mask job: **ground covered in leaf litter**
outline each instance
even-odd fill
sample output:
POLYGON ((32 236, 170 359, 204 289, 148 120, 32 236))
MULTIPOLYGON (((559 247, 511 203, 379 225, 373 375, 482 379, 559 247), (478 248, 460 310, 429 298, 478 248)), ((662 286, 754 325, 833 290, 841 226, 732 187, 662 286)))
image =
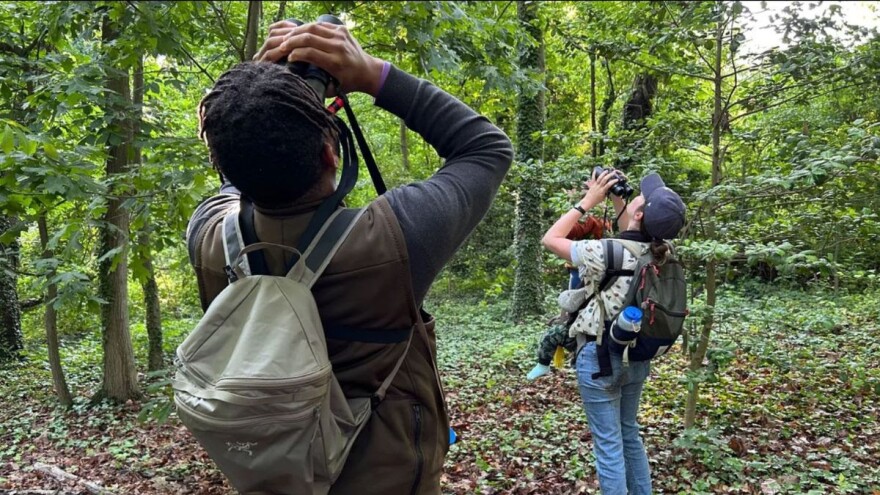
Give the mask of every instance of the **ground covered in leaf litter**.
MULTIPOLYGON (((880 294, 840 296, 749 290, 725 292, 719 305, 719 323, 709 360, 718 373, 704 378, 698 431, 686 432, 681 427, 687 386, 684 382, 686 363, 680 352, 657 362, 643 400, 641 417, 657 493, 880 493, 880 329, 880 294)), ((559 494, 598 493, 589 436, 572 370, 559 370, 533 383, 525 380, 542 324, 514 326, 504 322, 504 304, 435 303, 433 309, 439 317, 440 364, 443 371, 453 426, 461 440, 451 447, 442 481, 444 494, 559 494)), ((81 398, 72 412, 62 412, 54 406, 45 358, 36 352, 29 363, 0 370, 0 490, 57 490, 61 493, 85 493, 85 486, 77 481, 61 482, 33 468, 41 462, 118 493, 232 493, 227 484, 173 414, 165 424, 137 422, 141 404, 88 406, 81 398)), ((92 394, 100 373, 97 335, 67 340, 64 353, 74 393, 83 398, 92 394)), ((184 321, 167 325, 169 350, 181 339, 190 323, 184 321)), ((142 355, 145 336, 135 333, 136 346, 142 355)))

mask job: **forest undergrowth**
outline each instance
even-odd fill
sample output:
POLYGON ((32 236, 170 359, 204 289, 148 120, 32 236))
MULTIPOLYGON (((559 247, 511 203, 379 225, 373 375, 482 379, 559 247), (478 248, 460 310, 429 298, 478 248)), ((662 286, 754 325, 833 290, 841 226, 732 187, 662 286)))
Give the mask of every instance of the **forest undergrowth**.
MULTIPOLYGON (((724 290, 718 306, 717 339, 707 359, 713 372, 704 378, 697 430, 683 430, 686 361, 679 346, 656 362, 643 396, 640 417, 657 493, 880 493, 880 428, 877 398, 880 394, 880 292, 836 295, 827 291, 796 291, 752 285, 724 290)), ((460 440, 450 448, 442 483, 444 494, 484 493, 539 494, 598 493, 589 432, 582 410, 573 371, 569 366, 531 383, 524 377, 533 364, 533 350, 545 326, 541 320, 518 326, 507 322, 508 302, 500 300, 473 303, 433 298, 425 306, 438 317, 439 358, 453 426, 460 440)), ((61 482, 34 468, 41 464, 50 465, 117 493, 232 493, 226 482, 172 412, 161 424, 154 418, 168 414, 166 389, 159 378, 141 374, 148 395, 142 403, 89 405, 89 398, 99 385, 101 356, 98 330, 64 337, 62 352, 71 389, 78 398, 72 411, 57 408, 39 328, 28 329, 28 360, 0 370, 0 490, 37 489, 76 493, 86 490, 80 481, 61 482)), ((196 322, 193 318, 165 321, 168 356, 196 322)), ((146 333, 135 325, 134 338, 139 363, 146 362, 146 333)))

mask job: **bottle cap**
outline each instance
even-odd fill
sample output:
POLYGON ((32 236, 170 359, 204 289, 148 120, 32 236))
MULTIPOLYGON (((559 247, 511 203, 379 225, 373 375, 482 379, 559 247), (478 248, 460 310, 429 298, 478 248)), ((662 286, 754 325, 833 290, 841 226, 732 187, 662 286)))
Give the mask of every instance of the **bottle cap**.
POLYGON ((637 307, 633 306, 629 306, 624 309, 623 315, 626 319, 634 323, 641 321, 643 314, 641 310, 637 307))

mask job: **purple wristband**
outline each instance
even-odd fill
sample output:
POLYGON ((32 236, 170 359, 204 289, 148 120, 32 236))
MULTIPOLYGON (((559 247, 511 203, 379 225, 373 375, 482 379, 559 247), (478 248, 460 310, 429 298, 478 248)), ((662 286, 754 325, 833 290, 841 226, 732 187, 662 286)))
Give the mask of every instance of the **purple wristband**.
POLYGON ((380 76, 380 80, 378 88, 377 97, 379 92, 381 92, 387 77, 390 71, 391 65, 389 61, 384 61, 383 68, 380 76))

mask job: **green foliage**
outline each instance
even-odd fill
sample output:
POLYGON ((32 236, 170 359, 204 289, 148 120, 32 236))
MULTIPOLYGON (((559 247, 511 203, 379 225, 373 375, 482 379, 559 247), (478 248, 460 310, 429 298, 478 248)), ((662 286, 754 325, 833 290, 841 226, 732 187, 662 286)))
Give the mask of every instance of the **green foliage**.
MULTIPOLYGON (((517 163, 484 221, 457 254, 432 291, 444 316, 440 353, 457 426, 465 441, 452 449, 449 488, 459 494, 523 489, 552 494, 545 483, 572 486, 594 476, 588 443, 571 438, 585 427, 570 378, 556 375, 552 386, 529 387, 517 378, 526 371, 543 324, 532 316, 513 326, 510 299, 530 301, 529 314, 548 308, 565 279, 561 263, 537 244, 543 232, 578 197, 581 180, 595 166, 632 162, 627 174, 634 183, 645 173, 657 171, 688 203, 688 236, 676 242, 694 288, 688 325, 690 352, 697 350, 705 323, 714 322, 713 336, 697 370, 688 373, 678 356, 657 365, 658 379, 646 396, 647 424, 675 434, 674 444, 648 431, 663 491, 688 493, 745 492, 861 493, 878 485, 875 411, 869 401, 880 393, 875 344, 880 270, 880 201, 875 180, 880 170, 880 39, 875 30, 859 27, 836 4, 821 12, 802 2, 775 9, 771 21, 785 43, 756 54, 747 50, 757 27, 751 4, 739 2, 562 2, 529 4, 530 20, 523 26, 513 2, 286 2, 285 17, 313 19, 325 11, 341 14, 366 50, 451 92, 505 129, 517 144, 517 163), (636 79, 643 74, 657 78, 660 85, 644 128, 627 128, 623 118, 636 79), (701 387, 699 428, 681 431, 681 389, 701 387), (722 288, 713 305, 704 289, 708 265, 714 265, 722 288), (720 21, 720 73, 715 70, 720 21), (723 112, 714 116, 718 95, 723 112)), ((143 260, 152 256, 165 320, 165 350, 169 355, 200 316, 198 292, 182 237, 192 209, 219 186, 197 134, 196 103, 219 74, 242 58, 247 2, 20 2, 0 3, 0 215, 17 219, 0 243, 20 242, 19 299, 41 299, 55 283, 62 359, 77 403, 71 413, 53 409, 41 309, 22 313, 27 361, 0 370, 0 393, 18 414, 0 413, 0 459, 21 464, 49 445, 82 455, 105 453, 109 464, 175 479, 208 470, 205 459, 159 464, 165 452, 151 444, 150 460, 131 441, 135 415, 143 417, 142 429, 175 427, 166 376, 143 376, 148 395, 144 405, 88 407, 83 397, 95 391, 100 363, 98 263, 129 255, 133 344, 139 364, 148 354, 140 283, 147 275, 143 260), (102 251, 98 237, 109 198, 121 192, 131 216, 130 240, 148 228, 152 242, 102 251), (130 138, 141 151, 141 163, 111 178, 104 175, 108 147, 129 138, 120 122, 141 115, 140 130, 130 138), (130 71, 144 57, 144 105, 136 105, 105 87, 106 75, 130 71), (127 26, 111 44, 99 38, 104 19, 127 26), (49 227, 46 247, 41 245, 35 222, 43 214, 49 227)), ((404 161, 399 119, 375 107, 364 94, 351 98, 389 187, 429 178, 443 163, 417 134, 404 130, 409 158, 404 161)), ((364 173, 348 203, 362 206, 376 196, 364 173)), ((265 1, 261 37, 282 4, 265 1)), ((10 477, 0 467, 0 487, 10 477)))
MULTIPOLYGON (((788 493, 860 493, 880 483, 877 465, 877 410, 873 400, 880 391, 878 330, 880 293, 875 290, 844 295, 764 287, 758 282, 722 292, 717 310, 718 341, 709 354, 719 360, 715 379, 704 383, 705 416, 693 431, 681 428, 684 363, 677 350, 655 363, 643 396, 640 417, 658 492, 715 493, 726 489, 759 491, 766 483, 788 493)), ((426 306, 438 317, 438 359, 449 401, 452 425, 460 438, 447 457, 445 492, 460 493, 529 489, 551 494, 558 487, 584 486, 596 494, 594 459, 572 369, 559 370, 533 383, 524 379, 534 362, 534 349, 545 327, 540 316, 520 326, 508 323, 509 302, 469 303, 431 299, 426 306)), ((5 365, 0 371, 0 394, 8 399, 0 413, 0 461, 24 464, 49 453, 59 459, 74 456, 82 466, 103 459, 93 479, 120 479, 123 487, 155 477, 171 484, 215 480, 218 472, 200 456, 196 443, 178 434, 180 425, 170 406, 166 373, 145 376, 148 399, 145 404, 89 406, 84 391, 98 386, 100 358, 97 331, 88 335, 65 338, 63 348, 72 390, 79 392, 72 411, 52 408, 50 372, 37 359, 43 350, 33 348, 30 361, 5 365)), ((166 354, 170 355, 196 322, 191 317, 164 321, 166 354)), ((133 332, 139 363, 145 363, 145 331, 136 327, 133 332)))

